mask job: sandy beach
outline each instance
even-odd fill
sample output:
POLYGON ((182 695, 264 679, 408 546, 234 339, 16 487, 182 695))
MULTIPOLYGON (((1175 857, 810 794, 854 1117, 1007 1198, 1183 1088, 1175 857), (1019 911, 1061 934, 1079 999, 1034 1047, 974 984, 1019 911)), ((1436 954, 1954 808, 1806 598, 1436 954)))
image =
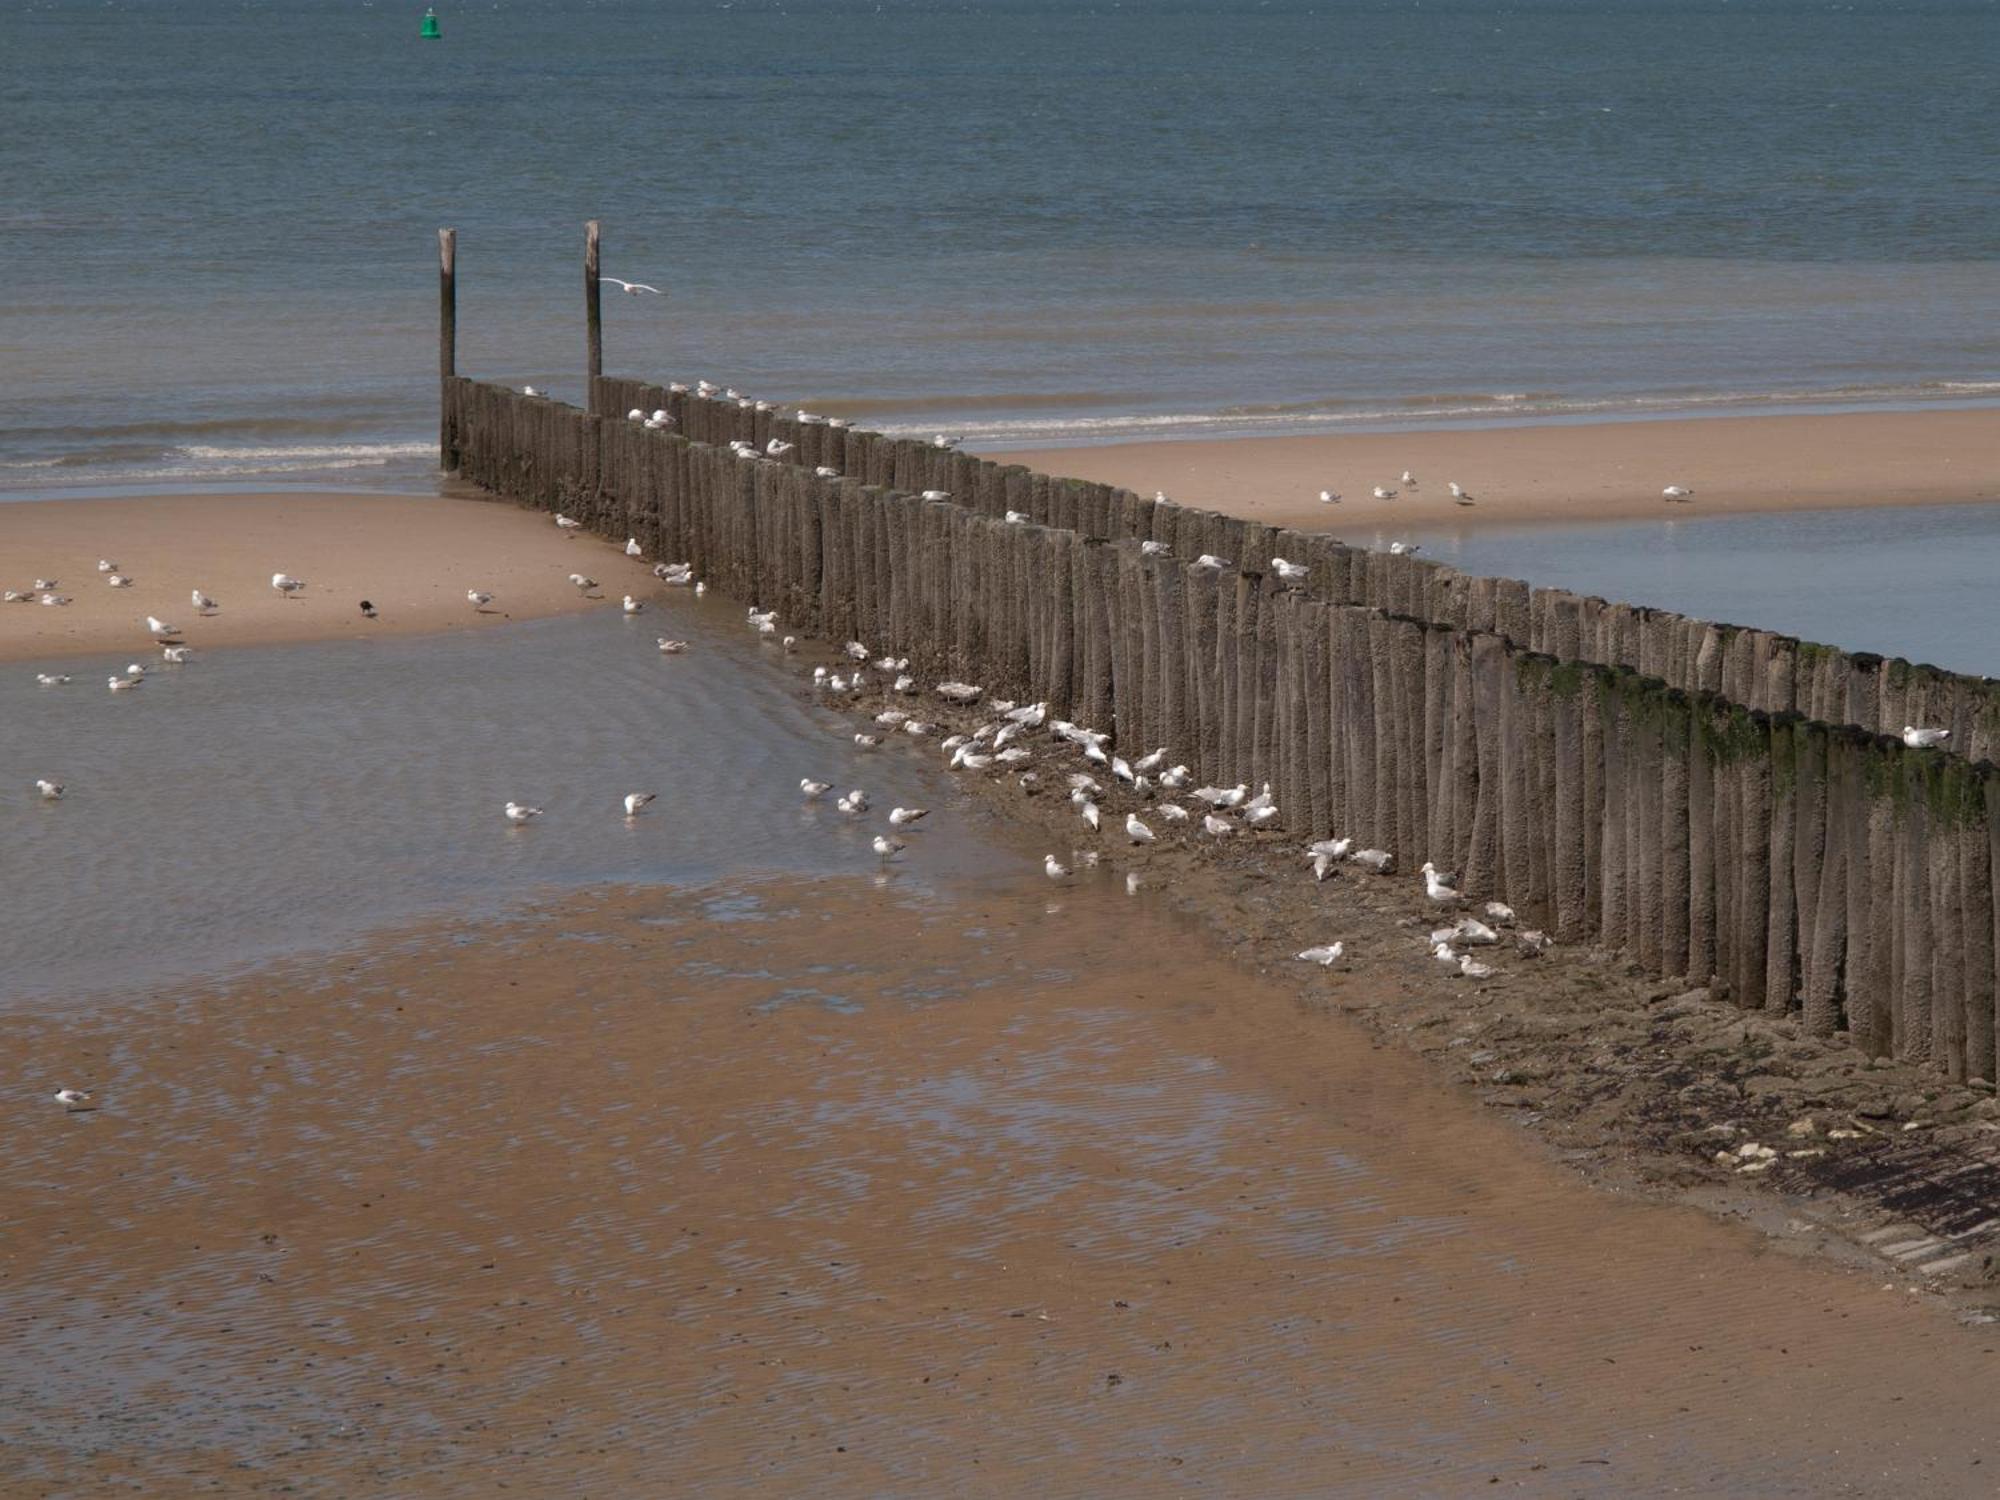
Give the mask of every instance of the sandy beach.
POLYGON ((151 647, 144 617, 152 615, 183 627, 183 641, 198 648, 466 629, 596 607, 624 592, 649 593, 656 587, 647 567, 598 537, 569 537, 543 516, 508 504, 466 499, 282 492, 0 503, 0 554, 8 571, 0 586, 27 591, 37 578, 53 579, 70 605, 0 604, 0 660, 26 660, 151 647), (306 580, 304 594, 286 599, 269 585, 278 570, 306 580), (100 558, 116 562, 133 583, 113 589, 96 567, 100 558), (584 599, 567 579, 581 571, 602 584, 597 600, 584 599), (190 603, 198 587, 222 606, 214 615, 197 616, 190 603), (476 612, 465 597, 473 587, 497 596, 487 612, 476 612), (378 616, 367 620, 357 606, 367 598, 378 616))
POLYGON ((1299 529, 1340 531, 1343 526, 1393 525, 1411 530, 1873 506, 1899 506, 2000 500, 2000 409, 1767 416, 1134 443, 993 453, 995 459, 1150 493, 1163 489, 1176 500, 1299 529), (1694 491, 1687 503, 1667 503, 1661 491, 1672 484, 1694 491), (1446 486, 1454 480, 1475 498, 1471 507, 1456 505, 1446 486), (1376 485, 1401 492, 1391 501, 1371 498, 1376 485), (1337 506, 1318 502, 1327 488, 1344 497, 1337 506), (1415 487, 1399 481, 1405 470, 1415 474, 1415 487))
MULTIPOLYGON (((337 956, 81 1014, 0 1019, 7 1197, 50 1231, 5 1242, 7 1494, 91 1492, 115 1480, 258 1494, 285 1485, 345 1494, 485 1494, 499 1465, 526 1491, 657 1482, 703 1493, 1296 1494, 1464 1493, 1497 1484, 1517 1493, 1980 1494, 1991 1437, 1960 1414, 1989 1372, 1991 1340, 1868 1278, 1770 1253, 1753 1230, 1588 1189, 1497 1117, 1354 1026, 1220 960, 1194 931, 1104 881, 1057 893, 1036 878, 954 891, 861 879, 597 893, 494 922, 412 928, 337 956), (101 1108, 68 1117, 45 1096, 57 1080, 94 1086, 101 1108)), ((1342 994, 1395 983, 1352 974, 1342 994)))

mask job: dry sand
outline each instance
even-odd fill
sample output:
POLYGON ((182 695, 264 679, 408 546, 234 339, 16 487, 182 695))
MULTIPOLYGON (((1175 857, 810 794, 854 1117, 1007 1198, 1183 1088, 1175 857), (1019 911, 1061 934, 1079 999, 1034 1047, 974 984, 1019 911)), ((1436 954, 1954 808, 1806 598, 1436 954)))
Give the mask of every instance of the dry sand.
POLYGON ((1864 1277, 1768 1253, 1758 1236, 1694 1212, 1596 1193, 1415 1061, 1214 956, 1195 932, 1104 883, 1057 889, 1035 880, 955 894, 855 881, 577 897, 501 924, 419 929, 334 959, 284 964, 226 986, 81 1013, 14 1014, 0 1021, 0 1180, 15 1228, 0 1243, 0 1493, 448 1494, 519 1493, 1246 1495, 1990 1494, 1991 1425, 1978 1419, 2000 1341, 1864 1277), (102 1109, 68 1117, 45 1096, 59 1081, 96 1086, 102 1109))
POLYGON ((2000 409, 1719 418, 1135 443, 991 454, 1001 461, 1152 493, 1163 489, 1178 501, 1298 529, 1326 530, 1387 524, 1407 528, 1714 515, 1738 512, 1989 501, 2000 499, 2000 409), (1681 505, 1662 500, 1666 485, 1691 487, 1695 498, 1681 505), (1470 509, 1454 504, 1448 482, 1458 481, 1477 501, 1470 509), (1378 485, 1402 491, 1392 502, 1370 498, 1378 485), (1324 488, 1344 495, 1338 506, 1317 501, 1324 488), (1399 483, 1405 469, 1416 474, 1415 489, 1399 483))
POLYGON ((602 606, 602 597, 653 590, 649 569, 598 538, 569 538, 544 515, 494 501, 350 494, 272 493, 0 503, 0 588, 26 589, 38 578, 54 578, 71 605, 0 604, 0 661, 148 649, 147 615, 182 626, 185 642, 198 648, 469 628, 602 606), (305 593, 288 600, 269 586, 278 570, 307 580, 305 593), (95 566, 103 557, 135 580, 130 588, 110 588, 95 566), (566 579, 580 571, 604 585, 598 601, 585 600, 566 579), (198 586, 222 605, 214 616, 196 616, 189 596, 198 586), (473 587, 496 595, 489 613, 477 613, 464 596, 473 587), (377 606, 378 619, 366 620, 357 606, 364 597, 377 606))

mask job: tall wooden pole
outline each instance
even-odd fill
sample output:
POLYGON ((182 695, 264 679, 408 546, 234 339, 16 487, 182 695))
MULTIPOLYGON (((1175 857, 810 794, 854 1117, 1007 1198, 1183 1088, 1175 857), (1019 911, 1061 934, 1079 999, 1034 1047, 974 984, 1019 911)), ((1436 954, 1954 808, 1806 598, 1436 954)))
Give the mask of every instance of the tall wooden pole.
MULTIPOLYGON (((455 376, 456 311, 455 272, 456 229, 442 227, 438 233, 440 264, 440 282, 439 367, 441 383, 455 376)), ((448 471, 457 467, 455 436, 441 388, 440 439, 440 467, 448 471)))
POLYGON ((596 219, 586 223, 586 244, 584 278, 588 345, 588 378, 593 382, 603 374, 600 287, 600 224, 596 219))

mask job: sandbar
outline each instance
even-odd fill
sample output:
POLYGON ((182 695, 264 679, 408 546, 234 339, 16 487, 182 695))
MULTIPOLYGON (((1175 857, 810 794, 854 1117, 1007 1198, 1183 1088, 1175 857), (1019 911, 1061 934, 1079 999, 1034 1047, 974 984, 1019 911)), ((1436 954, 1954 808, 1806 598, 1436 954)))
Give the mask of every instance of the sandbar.
POLYGON ((0 660, 37 660, 98 652, 149 651, 148 615, 181 626, 185 643, 201 648, 468 629, 604 606, 624 592, 651 592, 650 568, 602 539, 564 533, 546 516, 505 502, 435 497, 280 492, 0 503, 0 587, 27 591, 37 578, 53 579, 69 605, 0 604, 0 660), (305 592, 289 599, 271 588, 271 574, 282 571, 307 581, 305 592), (132 586, 111 588, 96 566, 100 559, 116 562, 132 586), (197 587, 219 602, 217 613, 198 616, 190 603, 197 587), (603 585, 588 598, 567 580, 581 571, 603 585), (483 613, 467 601, 469 588, 491 592, 495 602, 483 613), (377 608, 371 621, 358 608, 364 598, 377 608))
POLYGON ((1339 532, 1345 527, 1468 528, 1519 523, 1567 523, 1793 510, 1925 505, 2000 500, 2000 409, 1727 417, 1215 439, 1168 440, 990 453, 995 460, 1152 494, 1163 489, 1176 501, 1296 529, 1339 532), (1454 480, 1474 498, 1470 507, 1457 505, 1447 488, 1454 480), (1670 484, 1694 491, 1686 503, 1662 498, 1670 484), (1372 498, 1376 486, 1399 491, 1393 501, 1372 498), (1342 495, 1337 505, 1319 502, 1322 489, 1342 495))

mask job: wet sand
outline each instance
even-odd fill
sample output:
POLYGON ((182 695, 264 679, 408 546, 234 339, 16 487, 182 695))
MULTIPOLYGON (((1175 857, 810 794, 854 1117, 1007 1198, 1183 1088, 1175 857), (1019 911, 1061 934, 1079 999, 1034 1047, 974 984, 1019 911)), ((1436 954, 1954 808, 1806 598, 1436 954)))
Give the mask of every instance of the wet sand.
MULTIPOLYGON (((1868 1278, 1777 1254, 1745 1228, 1588 1189, 1512 1127, 1345 1021, 1219 959, 1190 927, 1104 883, 1062 888, 1035 879, 930 893, 897 878, 592 894, 496 923, 419 928, 331 959, 89 1013, 5 1017, 2 1182, 16 1228, 0 1241, 0 1494, 98 1494, 113 1486, 207 1493, 447 1494, 572 1492, 1089 1494, 1982 1495, 1992 1491, 1983 1398, 2000 1340, 1868 1278), (103 1108, 67 1118, 46 1096, 60 1082, 96 1085, 103 1108)), ((1337 976, 1336 999, 1391 980, 1337 976)))
POLYGON ((70 605, 0 604, 0 662, 149 648, 148 614, 181 626, 185 642, 196 647, 351 638, 469 628, 598 607, 627 591, 650 594, 655 584, 647 567, 600 538, 568 538, 546 516, 494 501, 350 494, 272 493, 0 503, 0 587, 25 590, 38 578, 54 579, 70 605), (304 594, 288 599, 271 589, 271 575, 281 570, 306 580, 304 594), (108 558, 134 580, 130 588, 110 588, 95 565, 108 558), (585 600, 567 580, 580 571, 603 584, 598 600, 585 600), (190 605, 195 587, 219 601, 219 613, 198 617, 190 605), (477 612, 464 596, 473 587, 496 595, 488 613, 477 612), (368 621, 358 610, 362 598, 376 605, 378 618, 368 621))
POLYGON ((1058 474, 1112 484, 1282 526, 1339 532, 1343 526, 1473 527, 1487 525, 2000 500, 2000 409, 1767 416, 1155 442, 994 453, 996 459, 1058 474), (1670 504, 1661 495, 1668 484, 1691 488, 1692 501, 1670 504), (1473 507, 1457 506, 1446 487, 1453 480, 1473 494, 1473 507), (1372 499, 1376 485, 1401 492, 1394 501, 1372 499), (1326 488, 1344 496, 1339 505, 1318 502, 1326 488), (1406 469, 1417 477, 1414 489, 1399 482, 1406 469))

